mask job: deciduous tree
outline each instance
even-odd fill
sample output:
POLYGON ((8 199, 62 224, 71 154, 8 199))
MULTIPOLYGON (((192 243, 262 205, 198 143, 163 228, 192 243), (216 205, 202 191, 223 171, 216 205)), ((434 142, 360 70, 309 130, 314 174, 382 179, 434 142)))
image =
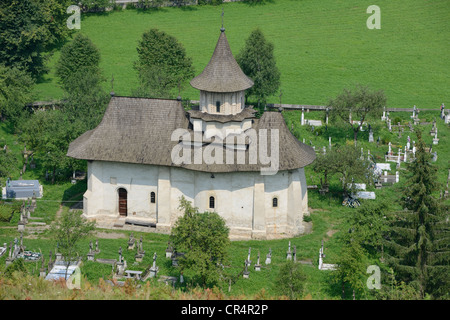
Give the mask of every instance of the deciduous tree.
POLYGON ((51 232, 58 245, 58 249, 62 256, 66 264, 66 280, 67 278, 67 271, 71 262, 73 262, 80 257, 80 253, 79 242, 90 234, 95 228, 95 222, 91 221, 88 221, 75 211, 72 212, 68 211, 62 213, 58 220, 51 226, 51 232))
POLYGON ((65 19, 67 19, 65 11, 70 4, 69 0, 4 0, 0 2, 0 64, 11 67, 16 67, 29 73, 35 78, 41 76, 48 70, 45 64, 46 58, 51 49, 62 42, 71 31, 66 26, 65 19))
POLYGON ((209 212, 199 213, 197 208, 192 207, 191 203, 183 197, 180 200, 180 209, 184 210, 184 215, 179 218, 175 224, 170 237, 173 244, 177 251, 181 252, 185 252, 185 257, 181 259, 180 264, 183 270, 191 273, 194 281, 202 286, 211 286, 215 284, 219 281, 223 266, 221 266, 227 258, 227 250, 230 244, 228 236, 229 230, 225 223, 224 219, 214 212, 209 212))
POLYGON ((0 119, 3 121, 8 119, 15 127, 25 111, 26 105, 31 102, 33 97, 32 90, 34 85, 34 81, 28 73, 15 67, 6 67, 0 65, 0 119))
POLYGON ((331 108, 331 118, 336 119, 337 118, 353 129, 355 146, 356 146, 358 133, 361 129, 364 122, 370 116, 375 116, 380 115, 387 100, 382 90, 374 91, 369 88, 370 87, 358 85, 354 90, 344 89, 342 93, 335 98, 330 100, 329 105, 331 108))

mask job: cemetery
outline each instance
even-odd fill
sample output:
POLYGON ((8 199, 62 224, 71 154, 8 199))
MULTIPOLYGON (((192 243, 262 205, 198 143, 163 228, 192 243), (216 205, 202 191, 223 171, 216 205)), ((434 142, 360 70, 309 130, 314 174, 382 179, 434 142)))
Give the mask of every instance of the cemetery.
MULTIPOLYGON (((290 261, 301 264, 308 274, 315 274, 314 268, 321 272, 318 276, 325 281, 337 267, 335 263, 339 249, 327 229, 326 216, 337 222, 350 211, 357 209, 342 206, 342 196, 334 191, 335 182, 331 181, 331 189, 321 194, 318 189, 309 189, 311 217, 314 228, 324 228, 322 232, 314 232, 291 239, 266 241, 233 241, 232 259, 230 264, 225 265, 224 270, 235 272, 239 277, 225 284, 223 290, 230 293, 247 288, 254 288, 254 294, 264 287, 270 290, 270 286, 253 287, 260 282, 260 277, 274 276, 283 262, 290 261), (314 239, 313 243, 305 247, 305 243, 314 239), (325 213, 332 208, 334 214, 325 213), (324 208, 319 212, 316 208, 324 208)), ((115 228, 112 232, 123 235, 115 239, 90 238, 83 241, 84 253, 80 260, 70 265, 66 276, 72 275, 77 267, 81 269, 81 273, 88 276, 87 280, 97 283, 101 277, 113 286, 123 287, 126 282, 131 280, 138 284, 154 281, 174 289, 185 288, 189 280, 189 274, 180 273, 179 260, 183 259, 184 253, 178 252, 168 240, 167 235, 115 228)), ((372 185, 364 181, 353 181, 357 193, 352 196, 361 202, 392 198, 391 188, 401 187, 407 164, 414 160, 415 147, 414 134, 407 125, 400 138, 398 132, 390 132, 387 121, 370 121, 374 136, 392 137, 389 141, 369 142, 369 132, 365 131, 361 135, 361 157, 372 161, 378 178, 372 185)), ((49 240, 42 242, 36 246, 33 239, 33 229, 41 225, 29 225, 42 217, 39 198, 30 198, 20 201, 20 210, 11 221, 25 226, 21 229, 1 229, 0 240, 3 245, 0 249, 0 261, 4 267, 11 265, 16 259, 23 259, 30 270, 47 280, 65 277, 66 266, 55 244, 49 240)), ((301 126, 301 111, 283 111, 288 124, 291 120, 295 128, 302 128, 301 136, 315 145, 317 154, 324 154, 340 143, 346 136, 329 135, 333 130, 333 125, 329 122, 328 130, 315 134, 317 127, 312 131, 307 125, 301 126)), ((435 112, 421 111, 422 117, 430 120, 428 124, 423 125, 425 133, 433 130, 442 133, 444 141, 436 146, 432 144, 433 135, 425 135, 431 152, 448 154, 447 150, 443 148, 449 129, 441 118, 433 122, 435 112)), ((316 184, 320 186, 320 179, 309 170, 308 185, 316 184)), ((445 177, 446 190, 442 191, 442 196, 448 195, 448 185, 450 177, 450 171, 448 168, 445 177)), ((443 156, 436 159, 434 163, 448 165, 443 156)), ((397 114, 406 118, 407 114, 390 112, 390 116, 397 114)), ((63 206, 63 210, 68 211, 70 207, 63 206)))
MULTIPOLYGON (((431 163, 435 166, 440 189, 433 195, 446 205, 450 204, 449 188, 450 178, 450 110, 432 100, 430 94, 417 93, 405 83, 405 94, 394 94, 383 72, 383 81, 375 82, 379 88, 385 86, 388 94, 388 104, 379 114, 360 121, 351 112, 348 119, 353 126, 361 125, 356 144, 358 159, 364 160, 370 173, 366 178, 344 180, 340 174, 327 178, 309 166, 304 168, 307 185, 307 213, 300 222, 306 231, 300 235, 261 240, 251 239, 232 239, 227 249, 227 259, 218 263, 220 275, 215 285, 206 289, 197 287, 198 275, 184 265, 190 253, 175 246, 169 232, 157 233, 155 223, 143 220, 132 214, 122 219, 96 222, 96 229, 77 243, 77 256, 68 262, 55 238, 53 226, 66 212, 82 215, 89 174, 85 167, 54 171, 29 150, 24 150, 20 135, 14 134, 8 123, 0 121, 0 147, 14 154, 17 159, 17 167, 11 174, 0 177, 2 196, 0 200, 0 299, 211 299, 287 299, 287 294, 279 291, 280 273, 286 265, 300 269, 306 278, 302 298, 324 300, 351 299, 351 283, 336 284, 336 272, 343 256, 344 246, 354 230, 349 227, 349 222, 361 209, 386 203, 391 212, 404 212, 399 199, 411 174, 409 167, 416 160, 418 139, 414 129, 420 129, 431 163), (73 290, 63 286, 66 279, 80 276, 81 290, 73 290), (42 293, 41 288, 46 288, 48 292, 42 293)), ((277 61, 282 69, 284 98, 274 93, 267 106, 259 107, 255 101, 250 101, 259 117, 266 112, 280 112, 289 131, 299 141, 313 149, 316 157, 324 156, 344 146, 354 146, 354 133, 349 127, 332 118, 330 108, 325 105, 333 90, 323 87, 319 88, 309 78, 300 90, 297 84, 302 75, 286 72, 300 67, 300 59, 294 63, 277 61)), ((119 79, 115 88, 120 94, 129 95, 134 81, 123 81, 125 72, 111 52, 120 50, 109 48, 105 42, 107 37, 96 33, 94 18, 83 19, 83 33, 86 29, 105 53, 103 69, 108 77, 118 67, 114 78, 119 79)), ((176 8, 165 8, 151 14, 162 26, 181 18, 180 14, 191 14, 189 10, 179 13, 176 8), (164 15, 170 20, 161 20, 164 15)), ((149 26, 129 8, 119 12, 115 11, 95 19, 116 19, 120 13, 128 23, 135 20, 137 30, 149 26)), ((202 51, 206 44, 214 40, 204 39, 188 49, 198 53, 199 61, 195 60, 196 71, 201 70, 211 55, 202 51)), ((46 83, 39 83, 39 98, 55 98, 60 93, 50 78, 46 83)), ((179 89, 177 93, 183 96, 187 108, 198 102, 191 88, 179 89)), ((255 19, 242 4, 229 4, 235 20, 243 18, 241 11, 255 19)), ((342 76, 316 70, 318 83, 334 81, 342 76)), ((237 31, 231 22, 228 27, 233 54, 238 52, 237 31)), ((379 299, 378 295, 365 287, 357 292, 357 299, 379 299)), ((265 6, 255 6, 255 15, 267 14, 271 7, 285 6, 276 1, 265 6)), ((314 48, 298 49, 294 54, 301 54, 306 63, 311 63, 309 55, 318 55, 314 48)), ((269 19, 265 31, 272 42, 276 24, 269 19)), ((116 35, 124 47, 138 38, 127 35, 116 35)), ((199 41, 183 37, 183 30, 174 30, 170 24, 169 30, 188 43, 199 41)), ((290 52, 283 40, 275 40, 276 50, 290 52)), ((122 59, 129 69, 131 58, 135 53, 135 46, 122 59)), ((188 21, 187 30, 205 31, 203 27, 188 21)), ((388 267, 376 253, 369 261, 388 267)), ((276 211, 266 210, 266 219, 276 220, 276 211)), ((218 10, 206 6, 207 18, 218 10)), ((191 10, 203 16, 203 8, 191 10)), ((280 226, 274 223, 270 226, 276 231, 280 226)), ((335 67, 343 72, 347 67, 335 67)), ((112 203, 117 199, 103 199, 112 203)), ((299 4, 289 4, 298 9, 299 4)), ((218 179, 208 175, 208 180, 218 179)), ((367 77, 374 77, 371 70, 367 77)), ((316 46, 327 45, 323 41, 316 46)))

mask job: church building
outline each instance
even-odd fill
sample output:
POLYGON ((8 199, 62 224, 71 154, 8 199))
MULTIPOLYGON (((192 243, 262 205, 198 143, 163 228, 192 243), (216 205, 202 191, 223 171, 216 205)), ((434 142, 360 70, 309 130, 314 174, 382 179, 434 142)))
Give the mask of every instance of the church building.
POLYGON ((168 233, 182 212, 179 207, 182 195, 202 212, 215 211, 226 221, 232 239, 272 239, 295 236, 304 233, 303 215, 308 214, 307 187, 304 168, 315 160, 315 151, 295 138, 288 129, 281 113, 266 111, 258 119, 255 115, 256 110, 245 105, 245 91, 253 86, 253 81, 243 73, 232 54, 225 32, 222 27, 215 49, 209 62, 201 74, 191 80, 190 84, 200 91, 199 107, 185 112, 180 99, 156 99, 112 96, 101 123, 94 129, 84 133, 70 144, 67 156, 88 161, 88 187, 84 195, 83 214, 86 218, 115 223, 133 223, 156 226, 156 232, 168 233))

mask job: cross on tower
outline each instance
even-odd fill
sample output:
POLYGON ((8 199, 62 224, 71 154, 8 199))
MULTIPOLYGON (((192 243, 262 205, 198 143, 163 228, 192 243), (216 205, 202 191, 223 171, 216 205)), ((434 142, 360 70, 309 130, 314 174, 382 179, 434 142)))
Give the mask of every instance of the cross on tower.
POLYGON ((222 20, 222 24, 221 31, 224 32, 225 31, 224 24, 224 8, 222 8, 222 15, 221 13, 222 20))

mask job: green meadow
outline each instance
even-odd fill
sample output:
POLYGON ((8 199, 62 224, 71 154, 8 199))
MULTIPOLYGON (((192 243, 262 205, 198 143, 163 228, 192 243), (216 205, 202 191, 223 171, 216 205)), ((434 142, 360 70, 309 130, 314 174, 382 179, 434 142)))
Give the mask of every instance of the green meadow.
MULTIPOLYGON (((82 14, 81 29, 76 31, 86 33, 100 50, 102 57, 101 66, 105 79, 104 88, 109 92, 111 88, 111 79, 114 75, 114 90, 117 95, 130 95, 139 82, 133 64, 137 59, 136 46, 143 32, 151 28, 158 28, 174 36, 181 42, 192 59, 197 75, 201 72, 210 59, 220 32, 222 7, 224 11, 224 25, 232 51, 236 55, 253 29, 260 28, 269 42, 274 44, 276 61, 281 73, 282 103, 323 105, 345 88, 361 83, 386 92, 389 107, 409 108, 415 105, 419 108, 437 108, 448 100, 450 93, 449 23, 450 7, 448 0, 425 1, 421 0, 397 1, 380 0, 375 4, 380 7, 381 29, 367 29, 366 22, 371 15, 365 11, 374 1, 362 0, 354 1, 272 0, 260 5, 252 5, 237 2, 224 4, 220 6, 195 6, 184 8, 163 8, 145 11, 135 9, 117 10, 102 14, 82 14)), ((54 67, 59 55, 58 49, 47 63, 51 71, 36 87, 36 100, 60 99, 63 93, 54 72, 54 67)), ((187 83, 181 93, 183 98, 197 100, 200 94, 187 83)), ((278 103, 280 99, 278 93, 269 98, 269 102, 278 103)))
MULTIPOLYGON (((281 72, 282 103, 322 105, 346 88, 359 83, 384 90, 388 99, 388 107, 410 108, 415 104, 420 110, 422 136, 429 147, 432 143, 431 122, 437 118, 439 144, 432 147, 439 155, 434 165, 438 168, 437 178, 443 191, 447 182, 450 154, 450 127, 439 118, 439 111, 425 111, 430 108, 437 109, 444 102, 450 108, 450 57, 449 53, 450 17, 450 2, 446 0, 425 1, 421 0, 395 1, 379 0, 376 4, 381 8, 381 30, 369 30, 366 25, 369 15, 366 11, 373 1, 313 0, 271 0, 262 5, 250 5, 238 2, 214 6, 201 6, 143 11, 135 9, 117 10, 101 14, 82 14, 81 29, 77 31, 88 35, 102 53, 101 67, 105 78, 104 89, 110 92, 113 75, 115 94, 124 96, 130 95, 139 82, 133 64, 137 59, 136 46, 143 32, 151 28, 158 28, 176 37, 184 45, 198 75, 210 59, 220 32, 222 7, 227 37, 234 55, 238 53, 251 31, 259 26, 269 41, 273 42, 278 66, 281 72)), ((182 299, 236 298, 245 299, 279 298, 275 280, 286 258, 289 240, 297 250, 297 260, 304 262, 302 268, 307 276, 304 299, 341 299, 341 286, 334 284, 332 272, 318 270, 318 256, 322 240, 325 247, 325 263, 336 263, 341 250, 342 239, 349 229, 347 218, 356 210, 342 205, 341 183, 337 176, 330 179, 330 193, 321 196, 316 188, 308 190, 312 232, 289 239, 257 241, 232 241, 225 272, 233 276, 231 288, 226 280, 220 283, 221 294, 210 291, 184 291, 186 283, 173 290, 169 286, 159 285, 153 280, 141 284, 141 290, 134 291, 126 286, 123 292, 111 292, 103 282, 113 277, 111 266, 85 261, 81 265, 82 290, 69 290, 38 279, 40 263, 26 262, 27 271, 36 277, 11 280, 0 279, 0 299, 182 299), (241 274, 250 247, 251 253, 250 279, 244 279, 241 274), (260 252, 263 269, 257 273, 252 268, 260 252), (272 263, 266 266, 264 262, 270 247, 272 251, 272 263)), ((95 258, 118 259, 118 250, 121 245, 129 269, 143 271, 151 264, 154 251, 158 257, 159 275, 179 277, 180 273, 165 257, 168 235, 152 233, 134 232, 135 239, 143 238, 146 255, 142 262, 134 264, 134 252, 125 250, 130 231, 97 229, 95 234, 79 243, 84 259, 89 250, 89 242, 98 239, 101 252, 95 258)), ((87 184, 83 180, 74 185, 65 178, 58 178, 55 184, 45 180, 45 170, 36 158, 36 169, 27 168, 23 179, 38 179, 45 190, 32 217, 48 227, 60 213, 68 211, 75 202, 81 200, 87 184)), ((328 146, 328 137, 332 137, 332 145, 354 144, 352 131, 331 121, 327 127, 300 126, 301 111, 282 111, 286 124, 298 140, 315 146, 317 151, 328 146)), ((374 132, 374 139, 380 138, 380 143, 368 143, 368 130, 358 133, 358 144, 367 156, 368 149, 376 162, 383 162, 390 141, 394 152, 405 147, 408 134, 413 142, 418 137, 407 129, 400 135, 397 131, 389 132, 385 123, 378 117, 369 120, 374 132)), ((25 249, 43 253, 47 266, 49 251, 55 251, 56 243, 49 231, 29 224, 23 233, 25 249)), ((60 99, 63 95, 54 72, 59 53, 57 49, 48 62, 51 71, 35 87, 36 100, 60 99)), ((400 183, 377 190, 371 185, 368 191, 375 191, 377 201, 386 201, 392 211, 402 210, 399 200, 409 173, 404 162, 400 169, 400 183)), ((17 158, 17 169, 11 178, 18 179, 23 163, 23 143, 8 123, 0 122, 0 146, 7 145, 17 158)), ((17 227, 19 212, 15 211, 9 221, 0 221, 0 245, 20 236, 17 227)), ((320 176, 309 166, 304 169, 308 186, 320 185, 320 176)), ((390 118, 404 125, 411 121, 409 112, 391 112, 390 118)), ((197 100, 199 92, 187 84, 181 93, 183 98, 197 100)), ((326 113, 319 111, 305 112, 305 119, 324 119, 326 113)), ((372 291, 364 289, 357 299, 373 299, 372 291)), ((5 272, 6 254, 0 258, 0 272, 5 272)), ((370 255, 370 264, 381 264, 377 255, 370 255)), ((278 103, 280 98, 276 93, 268 102, 278 103)), ((344 299, 352 299, 349 287, 344 299)), ((185 273, 185 280, 189 285, 190 275, 185 273)), ((393 162, 392 171, 397 171, 393 162)))

